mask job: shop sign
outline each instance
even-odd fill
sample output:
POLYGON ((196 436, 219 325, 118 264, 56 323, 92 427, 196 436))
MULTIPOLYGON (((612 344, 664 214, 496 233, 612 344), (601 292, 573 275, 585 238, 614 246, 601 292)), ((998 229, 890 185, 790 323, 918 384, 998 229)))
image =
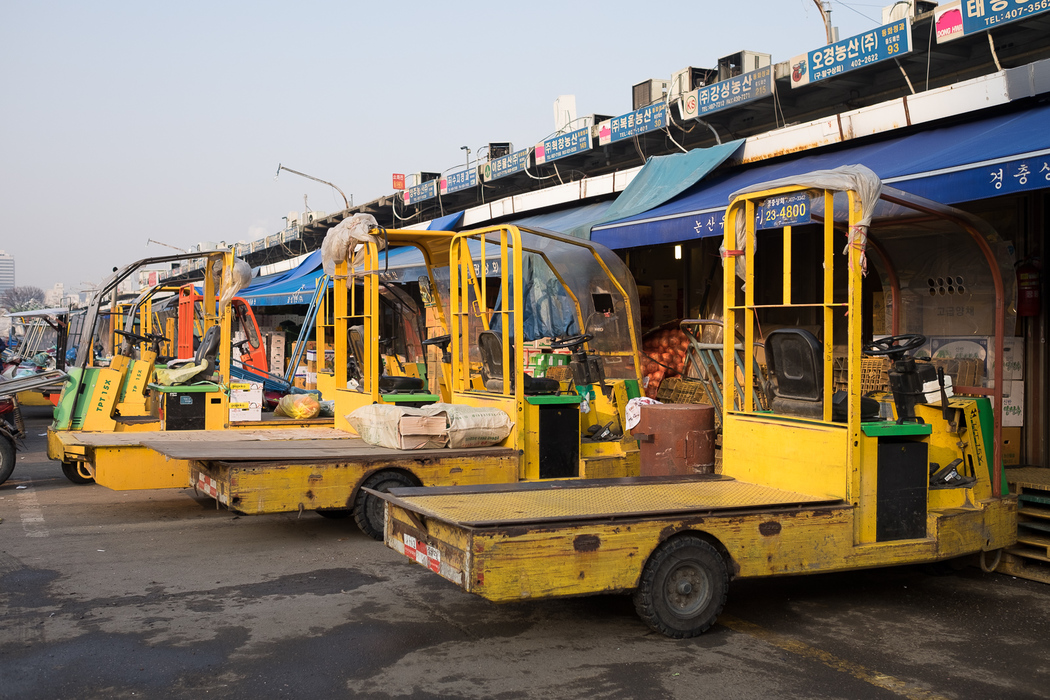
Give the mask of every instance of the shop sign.
POLYGON ((812 51, 792 59, 790 79, 793 88, 833 77, 849 71, 901 56, 911 52, 910 31, 910 19, 903 19, 812 51))
POLYGON ((504 177, 526 170, 528 165, 529 153, 528 148, 497 158, 491 160, 484 165, 483 177, 485 181, 495 180, 504 177))
POLYGON ((401 191, 405 190, 405 174, 401 173, 392 174, 392 179, 393 189, 396 190, 401 191))
POLYGON ((962 4, 963 8, 962 19, 964 34, 971 34, 992 28, 998 25, 1023 19, 1050 10, 1050 0, 963 0, 962 4))
POLYGON ((476 168, 470 168, 462 171, 454 172, 440 179, 440 189, 442 195, 459 191, 471 188, 477 186, 477 172, 476 168))
POLYGON ((762 201, 756 212, 756 228, 761 229, 768 229, 805 224, 811 222, 810 198, 807 192, 803 191, 769 197, 762 201))
POLYGON ((434 198, 438 196, 438 180, 431 180, 408 188, 403 194, 405 205, 415 204, 419 202, 434 198))
POLYGON ((962 18, 961 2, 957 1, 936 7, 934 17, 936 38, 938 44, 945 43, 964 36, 964 28, 962 18))
POLYGON ((599 145, 603 146, 615 142, 628 139, 648 132, 666 128, 668 121, 666 105, 662 102, 657 104, 650 105, 613 119, 604 121, 599 124, 599 145))
POLYGON ((774 83, 773 70, 770 65, 762 68, 709 85, 697 89, 685 95, 680 102, 680 112, 683 119, 696 118, 747 102, 767 97, 773 95, 774 83))
POLYGON ((535 146, 535 156, 537 165, 585 152, 592 148, 590 127, 585 127, 571 132, 546 139, 535 146))

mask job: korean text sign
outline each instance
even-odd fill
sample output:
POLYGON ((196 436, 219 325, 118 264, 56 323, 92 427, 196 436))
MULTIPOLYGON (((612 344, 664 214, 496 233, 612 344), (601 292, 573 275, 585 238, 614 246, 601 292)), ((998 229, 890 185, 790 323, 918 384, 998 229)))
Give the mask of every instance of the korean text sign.
POLYGON ((772 67, 768 66, 707 86, 702 87, 684 96, 680 104, 682 119, 696 118, 743 103, 771 96, 774 88, 772 67))
POLYGON ((591 149, 591 131, 589 126, 580 129, 546 139, 535 146, 536 164, 538 165, 587 151, 591 149))
POLYGON ((497 158, 493 159, 484 166, 484 180, 489 181, 497 179, 523 171, 528 167, 529 151, 528 148, 497 158))
POLYGON ((603 145, 631 138, 644 133, 665 128, 668 123, 665 103, 660 102, 601 123, 599 127, 599 145, 603 145))
POLYGON ((791 60, 791 84, 793 88, 829 78, 859 68, 901 56, 911 52, 910 19, 903 19, 812 51, 791 60))
POLYGON ((969 34, 988 29, 997 25, 1018 20, 1050 10, 1050 0, 962 0, 963 9, 962 18, 964 34, 969 34))

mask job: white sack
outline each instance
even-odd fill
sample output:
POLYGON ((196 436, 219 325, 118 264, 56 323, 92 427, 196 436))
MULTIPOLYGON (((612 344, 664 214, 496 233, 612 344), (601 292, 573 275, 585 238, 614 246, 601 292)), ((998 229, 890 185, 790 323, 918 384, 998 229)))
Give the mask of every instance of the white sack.
POLYGON ((222 259, 214 261, 211 271, 217 287, 222 290, 218 303, 220 309, 228 306, 238 292, 250 284, 251 278, 251 267, 242 260, 234 258, 232 267, 223 269, 222 259))

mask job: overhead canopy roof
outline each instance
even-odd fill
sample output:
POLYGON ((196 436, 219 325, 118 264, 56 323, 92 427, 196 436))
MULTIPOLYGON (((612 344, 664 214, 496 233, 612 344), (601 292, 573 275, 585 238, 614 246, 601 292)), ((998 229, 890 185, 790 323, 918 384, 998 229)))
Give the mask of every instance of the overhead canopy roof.
POLYGON ((673 242, 722 234, 722 217, 731 193, 754 184, 812 171, 831 169, 844 164, 863 164, 880 176, 884 183, 941 203, 957 203, 1050 186, 1050 106, 1041 106, 973 122, 930 130, 852 148, 793 158, 779 163, 743 169, 699 182, 678 198, 641 214, 593 227, 592 238, 614 249, 673 242))

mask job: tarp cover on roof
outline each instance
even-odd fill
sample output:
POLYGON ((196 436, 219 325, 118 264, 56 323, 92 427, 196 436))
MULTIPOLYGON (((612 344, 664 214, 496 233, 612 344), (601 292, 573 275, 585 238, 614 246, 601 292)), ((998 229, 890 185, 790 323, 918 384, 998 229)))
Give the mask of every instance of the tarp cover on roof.
POLYGON ((754 184, 817 170, 832 169, 844 164, 863 164, 875 172, 886 184, 941 203, 950 204, 1050 186, 1050 106, 1041 106, 1005 115, 921 132, 856 147, 794 158, 775 164, 738 169, 733 173, 701 181, 677 198, 651 210, 595 226, 592 238, 614 249, 673 242, 722 234, 722 217, 731 193, 754 184))
POLYGON ((744 140, 740 139, 707 148, 698 148, 682 153, 651 157, 627 186, 614 201, 611 207, 597 220, 578 226, 567 232, 571 235, 590 239, 592 227, 602 222, 613 221, 647 211, 675 197, 699 181, 720 165, 743 145, 744 140))
POLYGON ((427 227, 428 230, 452 231, 459 225, 463 218, 465 212, 462 211, 440 217, 431 221, 427 227))

